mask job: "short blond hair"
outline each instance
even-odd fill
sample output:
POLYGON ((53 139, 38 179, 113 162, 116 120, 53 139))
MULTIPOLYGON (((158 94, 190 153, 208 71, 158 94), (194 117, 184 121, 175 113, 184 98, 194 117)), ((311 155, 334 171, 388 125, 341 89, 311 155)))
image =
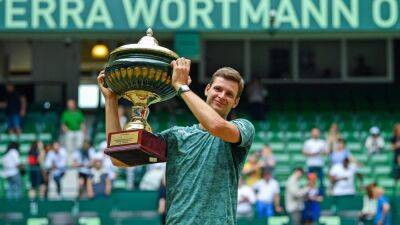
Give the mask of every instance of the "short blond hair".
POLYGON ((242 77, 238 71, 230 67, 224 67, 219 69, 213 74, 213 75, 210 82, 210 85, 212 85, 214 81, 217 77, 221 77, 225 79, 233 81, 237 83, 239 87, 238 92, 236 98, 239 98, 241 95, 243 91, 244 87, 244 81, 242 77))

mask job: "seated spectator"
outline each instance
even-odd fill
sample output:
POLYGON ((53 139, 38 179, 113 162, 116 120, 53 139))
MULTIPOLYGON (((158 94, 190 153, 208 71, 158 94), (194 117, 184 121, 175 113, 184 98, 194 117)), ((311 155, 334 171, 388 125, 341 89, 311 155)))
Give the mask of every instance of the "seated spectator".
POLYGON ((344 139, 338 139, 337 142, 337 146, 336 150, 331 151, 330 154, 330 159, 332 167, 334 165, 343 163, 344 159, 348 158, 352 163, 359 164, 356 159, 352 156, 349 150, 345 147, 345 143, 344 139))
POLYGON ((52 149, 47 153, 45 161, 45 168, 49 171, 53 178, 56 184, 58 197, 60 198, 62 193, 61 186, 61 181, 64 175, 65 175, 67 163, 67 155, 66 151, 58 142, 54 142, 52 146, 52 149))
POLYGON ((327 139, 327 147, 329 152, 331 152, 337 149, 337 144, 338 140, 342 138, 341 134, 340 133, 339 128, 337 123, 332 123, 328 132, 327 139))
POLYGON ((368 154, 370 155, 381 152, 385 144, 384 140, 380 135, 380 131, 378 127, 374 126, 375 127, 371 127, 370 132, 370 136, 367 137, 365 144, 366 149, 368 150, 368 154))
POLYGON ((282 212, 282 209, 280 205, 280 189, 279 184, 276 180, 272 178, 270 171, 264 169, 263 174, 263 179, 259 180, 253 186, 254 191, 255 189, 256 195, 256 209, 258 218, 268 218, 274 216, 276 211, 278 213, 282 212))
POLYGON ((256 156, 254 152, 253 154, 249 155, 243 167, 242 173, 243 173, 247 185, 251 186, 259 180, 261 179, 261 174, 262 172, 261 165, 258 161, 256 156))
POLYGON ((88 177, 90 174, 90 170, 91 162, 95 154, 95 149, 92 147, 90 142, 86 140, 83 144, 82 148, 79 150, 74 152, 73 156, 72 167, 77 168, 78 168, 79 174, 78 172, 79 182, 79 197, 82 197, 84 192, 86 189, 86 185, 88 177))
POLYGON ((304 199, 308 191, 308 187, 301 187, 300 180, 303 176, 304 172, 302 168, 296 168, 292 174, 288 179, 285 186, 285 203, 286 211, 289 215, 290 219, 292 225, 301 225, 302 213, 304 206, 304 199))
POLYGON ((142 190, 154 191, 159 189, 159 186, 165 174, 166 167, 166 163, 158 163, 156 164, 152 164, 147 166, 147 170, 140 183, 139 188, 142 190))
POLYGON ((355 178, 356 175, 361 178, 361 174, 357 173, 357 169, 356 165, 350 163, 350 162, 349 158, 345 158, 342 163, 337 164, 333 165, 329 172, 331 184, 332 184, 332 195, 335 196, 354 196, 355 194, 355 186, 354 182, 355 178))
POLYGON ((20 172, 21 164, 20 160, 19 147, 18 143, 14 142, 10 142, 6 150, 2 159, 3 171, 3 177, 6 179, 8 187, 6 191, 6 198, 9 199, 18 199, 21 197, 22 193, 22 181, 20 172))
POLYGON ((36 194, 38 188, 39 190, 39 195, 42 200, 45 196, 45 190, 44 171, 42 170, 41 163, 43 163, 45 155, 43 143, 40 141, 36 141, 31 144, 31 146, 28 155, 29 172, 30 176, 30 180, 31 186, 29 192, 29 198, 32 199, 36 199, 36 194))
POLYGON ((276 165, 276 161, 273 155, 272 149, 266 144, 265 144, 262 149, 261 154, 260 161, 262 169, 266 169, 273 173, 275 165, 276 165))
POLYGON ((116 179, 117 173, 116 174, 117 167, 116 167, 113 165, 111 157, 107 156, 109 155, 104 154, 104 150, 105 150, 107 146, 107 142, 105 140, 99 144, 99 148, 97 152, 96 151, 96 156, 104 158, 103 159, 103 166, 105 170, 108 174, 111 181, 112 182, 116 179))
POLYGON ((374 220, 374 224, 377 225, 390 225, 391 223, 391 209, 390 204, 388 200, 384 195, 384 191, 382 188, 378 187, 377 186, 374 190, 374 194, 376 199, 377 199, 377 209, 374 220))
POLYGON ((252 218, 253 216, 253 206, 256 201, 256 197, 254 192, 252 188, 246 184, 242 178, 239 178, 238 194, 237 217, 241 218, 245 217, 246 218, 252 218))
POLYGON ((303 224, 309 225, 317 223, 319 219, 321 210, 320 208, 320 204, 323 200, 323 196, 320 190, 317 186, 317 177, 315 173, 309 173, 308 176, 307 192, 305 197, 304 208, 302 218, 303 224))
POLYGON ((320 138, 320 132, 318 128, 313 128, 311 131, 311 138, 305 141, 303 148, 303 151, 302 151, 306 158, 306 162, 308 169, 308 173, 316 173, 319 180, 319 185, 321 189, 322 193, 324 193, 324 186, 323 182, 324 176, 323 172, 324 162, 324 155, 328 153, 326 142, 320 138))
POLYGON ((89 198, 97 198, 107 196, 109 196, 111 192, 111 180, 109 177, 109 175, 103 166, 103 160, 101 156, 102 155, 96 155, 93 161, 93 167, 90 172, 90 175, 87 181, 87 193, 89 198))
POLYGON ((374 218, 376 213, 377 207, 377 201, 374 195, 374 190, 376 187, 376 183, 370 183, 366 188, 366 195, 364 195, 363 200, 363 207, 360 213, 359 217, 359 221, 358 225, 364 225, 371 222, 374 218))

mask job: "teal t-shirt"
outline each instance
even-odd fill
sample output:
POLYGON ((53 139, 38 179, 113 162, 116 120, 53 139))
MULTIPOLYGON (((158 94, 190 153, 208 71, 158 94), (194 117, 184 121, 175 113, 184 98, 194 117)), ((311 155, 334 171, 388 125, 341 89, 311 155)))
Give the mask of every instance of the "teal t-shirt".
POLYGON ((241 137, 240 143, 236 144, 225 142, 218 137, 213 136, 206 131, 201 129, 198 124, 188 127, 174 127, 159 134, 166 140, 168 148, 167 156, 168 160, 166 173, 167 185, 167 225, 194 225, 198 224, 205 225, 236 225, 237 192, 239 175, 244 163, 246 157, 254 138, 255 131, 254 127, 248 120, 240 119, 230 121, 239 129, 241 137))

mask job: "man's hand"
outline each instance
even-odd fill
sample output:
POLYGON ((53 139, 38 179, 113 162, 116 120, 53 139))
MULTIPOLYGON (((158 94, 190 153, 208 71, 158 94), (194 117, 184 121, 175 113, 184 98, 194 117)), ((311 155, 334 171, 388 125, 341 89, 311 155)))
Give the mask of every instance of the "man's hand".
POLYGON ((178 59, 171 62, 171 65, 173 69, 172 80, 172 86, 176 89, 174 90, 178 90, 181 85, 190 85, 191 81, 191 79, 189 75, 191 61, 187 59, 183 58, 178 58, 178 59))
POLYGON ((99 74, 97 78, 98 85, 105 99, 105 100, 112 99, 117 99, 118 97, 111 89, 107 88, 104 86, 105 82, 105 73, 103 69, 99 74))

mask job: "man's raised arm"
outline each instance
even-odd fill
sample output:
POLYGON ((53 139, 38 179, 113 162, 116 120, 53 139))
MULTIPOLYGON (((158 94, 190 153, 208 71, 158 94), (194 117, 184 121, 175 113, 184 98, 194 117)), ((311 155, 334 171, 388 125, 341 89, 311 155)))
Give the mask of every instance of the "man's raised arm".
POLYGON ((105 70, 101 71, 97 78, 98 85, 105 99, 105 110, 106 132, 106 137, 108 141, 108 134, 113 132, 117 132, 122 130, 119 122, 118 111, 118 96, 108 88, 104 87, 105 81, 105 75, 104 71, 105 70))
MULTIPOLYGON (((227 142, 234 143, 238 143, 240 140, 240 133, 238 128, 233 124, 223 118, 210 106, 194 93, 190 91, 184 92, 181 96, 184 101, 201 125, 211 134, 218 137, 227 142)), ((189 76, 190 66, 190 60, 181 58, 177 60, 172 62, 173 70, 172 80, 172 84, 177 91, 182 85, 189 85, 191 81, 189 76)))

